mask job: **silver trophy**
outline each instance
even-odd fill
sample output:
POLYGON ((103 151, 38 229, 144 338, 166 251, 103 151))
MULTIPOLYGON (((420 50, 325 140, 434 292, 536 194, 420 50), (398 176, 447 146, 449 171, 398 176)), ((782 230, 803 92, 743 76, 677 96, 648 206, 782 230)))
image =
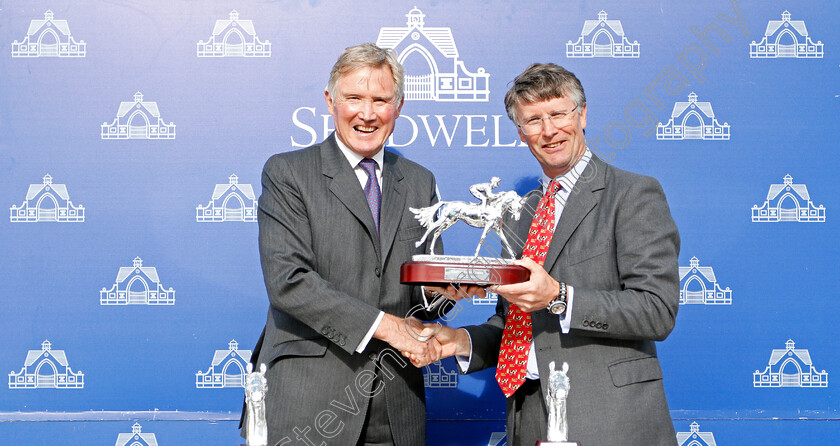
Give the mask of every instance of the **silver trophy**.
POLYGON ((245 379, 245 389, 247 412, 246 437, 246 442, 247 446, 267 446, 268 440, 265 403, 265 399, 267 387, 267 381, 265 377, 266 368, 266 364, 261 364, 259 372, 253 371, 253 365, 249 363, 247 366, 247 375, 245 379))
POLYGON ((494 231, 499 237, 510 258, 514 259, 515 255, 502 230, 502 220, 507 211, 518 221, 524 203, 522 198, 514 191, 491 192, 500 184, 500 178, 492 177, 490 182, 472 185, 469 190, 476 198, 480 199, 481 203, 469 203, 461 201, 442 201, 428 207, 419 209, 410 208, 421 225, 427 228, 422 238, 416 243, 417 248, 423 244, 430 234, 432 234, 430 255, 434 256, 434 248, 439 235, 457 222, 462 221, 473 227, 483 228, 483 232, 476 249, 474 256, 478 256, 480 250, 490 230, 494 231))
POLYGON ((568 375, 569 365, 564 361, 562 369, 556 370, 554 361, 549 363, 550 372, 548 380, 546 396, 546 404, 548 411, 547 436, 547 441, 541 441, 537 442, 537 446, 570 446, 577 445, 580 443, 568 441, 568 427, 566 403, 570 388, 570 381, 568 375))
POLYGON ((413 256, 412 261, 404 263, 401 270, 401 283, 445 286, 451 284, 473 284, 481 286, 498 285, 526 281, 529 276, 528 270, 523 267, 512 264, 516 254, 508 241, 502 228, 504 218, 509 214, 514 220, 518 220, 525 205, 525 200, 514 191, 493 192, 501 180, 497 177, 493 177, 490 182, 472 185, 469 190, 481 202, 442 201, 425 208, 410 208, 416 219, 426 230, 422 237, 416 243, 416 248, 424 244, 430 237, 430 254, 413 256), (473 256, 435 255, 435 246, 440 234, 460 220, 471 226, 484 229, 482 233, 473 256), (491 230, 498 236, 507 259, 500 256, 488 257, 480 257, 479 253, 487 236, 491 230))

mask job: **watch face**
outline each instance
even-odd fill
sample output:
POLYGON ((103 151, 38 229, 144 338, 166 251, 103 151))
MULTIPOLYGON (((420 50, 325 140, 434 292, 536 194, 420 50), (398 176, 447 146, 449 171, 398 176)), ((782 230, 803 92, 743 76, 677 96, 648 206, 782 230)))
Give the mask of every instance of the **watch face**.
POLYGON ((549 307, 549 311, 553 314, 557 314, 558 315, 563 313, 566 309, 566 303, 561 301, 556 301, 551 303, 549 307))

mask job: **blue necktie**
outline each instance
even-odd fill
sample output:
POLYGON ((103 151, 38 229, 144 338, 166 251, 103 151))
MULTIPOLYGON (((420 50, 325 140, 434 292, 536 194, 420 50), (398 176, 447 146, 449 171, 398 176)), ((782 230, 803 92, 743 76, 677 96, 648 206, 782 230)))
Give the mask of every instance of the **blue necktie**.
POLYGON ((375 169, 376 167, 376 161, 372 159, 366 158, 359 162, 359 166, 365 171, 368 176, 367 182, 364 187, 364 191, 373 216, 377 232, 379 232, 380 224, 381 192, 377 178, 375 169))

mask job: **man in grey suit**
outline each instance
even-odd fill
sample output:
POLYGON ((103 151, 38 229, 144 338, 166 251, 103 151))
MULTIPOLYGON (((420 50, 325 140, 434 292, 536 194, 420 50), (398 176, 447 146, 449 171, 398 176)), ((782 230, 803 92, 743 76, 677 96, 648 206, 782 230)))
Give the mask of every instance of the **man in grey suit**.
POLYGON ((392 52, 366 44, 346 49, 333 67, 324 97, 337 129, 323 142, 305 149, 271 156, 264 167, 258 217, 260 256, 270 304, 265 331, 255 352, 256 362, 268 364, 266 407, 270 445, 379 445, 420 446, 425 444, 425 406, 422 373, 401 356, 401 352, 423 362, 433 362, 441 355, 438 341, 420 342, 417 337, 424 324, 407 316, 423 299, 419 290, 399 284, 400 266, 414 254, 427 252, 428 246, 414 247, 424 230, 414 219, 408 207, 427 207, 436 201, 435 177, 427 169, 383 149, 403 104, 403 70, 392 52))
MULTIPOLYGON (((526 252, 536 252, 541 238, 547 246, 539 262, 525 256, 516 262, 531 271, 528 282, 496 287, 500 298, 495 313, 486 323, 457 330, 446 327, 436 337, 444 345, 444 356, 456 355, 461 370, 466 373, 497 366, 497 378, 507 397, 507 436, 509 446, 533 446, 537 440, 546 440, 547 411, 544 402, 550 362, 568 363, 571 386, 567 401, 569 439, 585 446, 638 445, 675 445, 676 439, 662 383, 662 374, 654 342, 664 340, 674 327, 679 295, 678 263, 679 237, 662 189, 655 179, 621 170, 603 162, 586 146, 584 135, 587 113, 584 91, 575 75, 554 64, 534 64, 518 76, 504 99, 508 113, 543 170, 543 185, 526 196, 532 218, 504 222, 512 237, 521 241, 526 252), (525 333, 519 367, 500 360, 517 331, 525 333), (508 317, 515 312, 515 305, 525 316, 522 330, 504 330, 521 323, 508 317), (556 183, 562 187, 555 193, 546 189, 556 183), (552 215, 539 210, 553 207, 552 215)), ((465 296, 451 288, 434 290, 458 298, 465 296)))

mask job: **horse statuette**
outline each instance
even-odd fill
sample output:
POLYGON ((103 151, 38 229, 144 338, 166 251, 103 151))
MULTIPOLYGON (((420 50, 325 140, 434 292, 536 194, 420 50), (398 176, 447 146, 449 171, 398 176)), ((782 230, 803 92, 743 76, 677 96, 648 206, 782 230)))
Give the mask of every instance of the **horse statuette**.
POLYGON ((267 381, 265 377, 266 368, 266 364, 261 364, 259 372, 253 370, 253 365, 249 363, 247 366, 247 375, 245 381, 245 390, 247 411, 246 442, 247 446, 267 446, 267 440, 268 442, 265 402, 265 398, 267 387, 267 381))

